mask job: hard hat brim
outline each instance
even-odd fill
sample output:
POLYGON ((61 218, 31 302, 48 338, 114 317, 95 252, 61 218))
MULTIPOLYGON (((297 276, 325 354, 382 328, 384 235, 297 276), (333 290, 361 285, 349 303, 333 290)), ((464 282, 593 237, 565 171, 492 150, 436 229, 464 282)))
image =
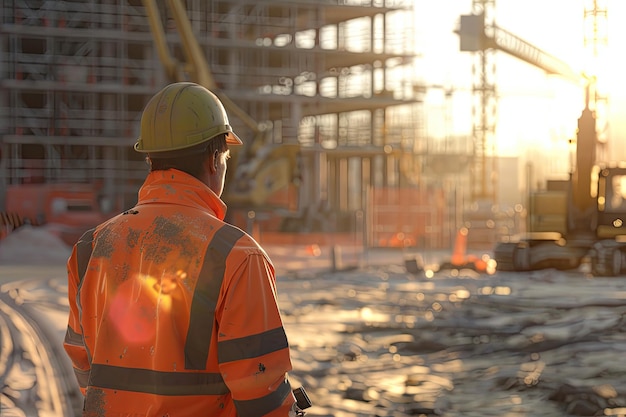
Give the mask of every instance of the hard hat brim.
MULTIPOLYGON (((147 153, 165 155, 165 154, 180 153, 188 152, 190 150, 194 151, 197 146, 205 142, 200 142, 197 144, 189 146, 181 147, 177 149, 165 150, 148 150, 142 149, 141 144, 141 138, 139 138, 137 142, 133 145, 134 150, 141 153, 147 153)), ((243 145, 243 141, 232 130, 228 130, 222 134, 224 134, 227 145, 231 145, 235 146, 239 145, 243 145)))
POLYGON ((233 132, 231 131, 226 133, 226 143, 229 145, 243 145, 243 141, 233 132))

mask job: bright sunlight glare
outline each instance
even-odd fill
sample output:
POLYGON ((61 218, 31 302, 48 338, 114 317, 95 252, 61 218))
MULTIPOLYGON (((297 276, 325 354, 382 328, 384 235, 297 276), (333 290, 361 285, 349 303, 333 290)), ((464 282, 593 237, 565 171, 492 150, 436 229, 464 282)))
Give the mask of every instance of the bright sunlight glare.
MULTIPOLYGON (((511 1, 496 1, 492 9, 494 22, 500 27, 566 63, 578 72, 597 75, 598 92, 607 98, 606 122, 599 121, 599 128, 606 137, 610 160, 626 159, 626 147, 622 139, 626 134, 626 125, 621 116, 626 112, 626 88, 620 80, 626 69, 626 61, 620 57, 626 43, 626 2, 615 0, 596 1, 599 7, 607 11, 606 18, 597 29, 598 36, 608 40, 608 46, 595 44, 599 52, 595 58, 591 42, 585 48, 585 31, 590 32, 589 18, 585 19, 585 11, 591 7, 582 0, 515 0, 511 1)), ((578 118, 585 105, 585 87, 546 72, 499 50, 494 59, 498 103, 494 150, 499 155, 533 159, 537 153, 561 157, 551 161, 553 172, 566 172, 571 150, 568 141, 575 138, 578 118)), ((472 66, 471 53, 460 51, 459 37, 454 31, 458 26, 461 15, 472 14, 472 0, 452 0, 440 3, 415 2, 416 26, 416 41, 419 57, 416 71, 432 89, 426 96, 427 135, 446 137, 472 134, 472 66), (448 93, 443 99, 441 88, 448 93)))

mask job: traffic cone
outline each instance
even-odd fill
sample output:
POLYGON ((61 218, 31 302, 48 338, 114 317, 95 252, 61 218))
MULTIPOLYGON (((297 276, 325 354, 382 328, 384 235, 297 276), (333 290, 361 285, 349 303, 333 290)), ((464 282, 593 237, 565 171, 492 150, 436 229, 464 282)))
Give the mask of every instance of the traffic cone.
POLYGON ((451 263, 454 265, 461 265, 465 264, 466 260, 467 244, 468 229, 465 227, 463 227, 457 231, 454 247, 451 259, 451 263))
POLYGON ((318 244, 311 244, 306 247, 306 251, 308 255, 312 256, 317 257, 321 255, 321 250, 318 244))

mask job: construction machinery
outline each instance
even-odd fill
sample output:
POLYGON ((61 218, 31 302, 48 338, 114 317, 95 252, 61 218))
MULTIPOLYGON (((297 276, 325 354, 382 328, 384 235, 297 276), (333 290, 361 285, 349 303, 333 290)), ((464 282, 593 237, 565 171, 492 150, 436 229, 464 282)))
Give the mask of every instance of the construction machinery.
POLYGON ((597 141, 594 113, 586 106, 579 119, 576 148, 576 168, 571 174, 564 190, 550 190, 532 195, 530 211, 530 232, 527 236, 498 244, 493 253, 500 271, 525 271, 552 268, 564 270, 579 268, 584 261, 589 262, 594 275, 614 276, 626 274, 626 205, 623 200, 626 196, 626 165, 609 165, 597 163, 595 150, 597 141))
POLYGON ((560 60, 546 53, 494 24, 486 26, 484 14, 462 16, 459 32, 461 39, 461 50, 472 51, 499 50, 524 61, 550 74, 562 77, 585 87, 585 105, 578 120, 575 165, 568 180, 556 187, 531 195, 529 205, 529 233, 495 245, 494 256, 499 271, 526 271, 549 268, 565 270, 578 268, 584 262, 589 262, 593 275, 615 276, 626 274, 626 204, 621 203, 626 195, 626 165, 598 163, 598 130, 596 126, 597 93, 596 88, 597 79, 593 76, 584 76, 560 60))
POLYGON ((2 215, 1 224, 11 230, 26 224, 34 226, 46 226, 48 230, 56 234, 67 245, 73 245, 88 228, 93 227, 111 217, 106 207, 110 204, 102 199, 97 187, 91 184, 71 183, 41 183, 37 184, 22 184, 18 186, 8 186, 6 193, 7 198, 6 211, 2 215))
MULTIPOLYGON (((247 147, 233 147, 224 198, 228 206, 227 220, 254 232, 264 243, 307 238, 322 243, 320 239, 341 238, 352 242, 369 238, 362 225, 369 216, 369 188, 426 188, 419 174, 426 145, 420 130, 424 125, 422 109, 425 89, 412 75, 416 55, 412 21, 413 5, 410 0, 351 2, 222 0, 166 2, 157 0, 146 8, 142 1, 125 0, 117 2, 46 2, 44 7, 37 2, 9 1, 1 4, 0 42, 6 46, 0 56, 2 78, 0 92, 0 220, 5 218, 9 188, 34 183, 92 184, 94 195, 110 203, 109 216, 133 205, 148 168, 142 156, 133 151, 142 111, 149 98, 169 81, 188 80, 210 87, 226 106, 230 122, 247 147), (193 30, 183 33, 175 15, 190 23, 193 30), (154 12, 156 30, 150 28, 150 11, 154 12)), ((8 234, 17 222, 0 223, 8 234)))
MULTIPOLYGON (((100 157, 107 160, 98 167, 105 168, 116 166, 116 174, 107 174, 103 181, 90 174, 80 174, 77 167, 70 179, 44 180, 43 173, 57 172, 60 163, 43 162, 51 158, 46 152, 51 147, 37 138, 31 148, 40 147, 35 154, 42 162, 26 160, 32 155, 9 152, 8 148, 0 149, 0 154, 23 157, 25 162, 16 162, 11 175, 18 176, 17 167, 23 170, 23 180, 5 186, 0 199, 0 239, 22 225, 45 226, 69 245, 73 245, 84 231, 104 221, 114 213, 132 204, 127 195, 136 195, 136 187, 141 184, 146 168, 140 157, 126 154, 131 148, 118 137, 99 140, 96 133, 87 138, 82 137, 82 132, 68 132, 69 139, 59 136, 67 130, 62 123, 61 128, 44 130, 42 135, 58 140, 63 144, 54 149, 73 169, 79 165, 72 158, 73 145, 80 145, 84 142, 93 144, 118 145, 120 150, 106 149, 100 157)), ((253 119, 222 92, 214 80, 203 53, 195 37, 183 1, 168 0, 168 15, 173 21, 166 20, 158 11, 165 3, 152 0, 144 0, 146 16, 139 16, 145 22, 147 17, 153 41, 167 79, 171 82, 182 81, 193 81, 208 88, 217 94, 231 116, 240 122, 239 136, 249 138, 242 147, 231 147, 232 168, 227 171, 226 187, 223 197, 229 208, 230 221, 244 228, 252 210, 283 208, 287 211, 298 209, 287 204, 285 194, 297 193, 299 144, 290 143, 270 144, 271 129, 253 119), (167 36, 163 26, 164 21, 177 32, 185 60, 179 60, 167 48, 173 36, 167 36), (241 219, 233 218, 239 208, 241 219)), ((107 116, 129 119, 129 124, 123 132, 117 132, 110 136, 130 136, 130 125, 135 123, 128 114, 109 112, 107 116)), ((151 96, 143 85, 121 87, 137 93, 137 97, 151 96)), ((19 132, 22 128, 16 128, 17 135, 10 137, 4 136, 0 141, 22 142, 19 132)), ((81 158, 91 158, 100 151, 91 150, 88 155, 80 154, 81 158)), ((46 122, 33 118, 28 122, 48 126, 46 122)), ((125 124, 117 120, 110 124, 120 128, 125 124)), ((64 108, 59 123, 70 111, 64 108)), ((82 117, 90 112, 76 112, 82 117)), ((21 13, 23 8, 14 6, 21 13)), ((79 85, 70 83, 73 89, 79 85)), ((38 97, 46 95, 32 93, 38 97)), ((94 126, 101 121, 93 121, 94 126)), ((68 87, 63 83, 60 88, 68 87)))
POLYGON ((233 169, 227 172, 226 187, 222 197, 230 209, 244 208, 248 211, 251 207, 257 209, 272 208, 276 205, 272 198, 276 193, 289 187, 297 187, 299 175, 298 156, 300 148, 298 143, 270 143, 271 130, 252 118, 223 92, 216 83, 202 50, 192 28, 184 3, 180 0, 167 0, 168 10, 172 17, 180 39, 185 59, 177 60, 171 53, 168 46, 161 13, 156 0, 143 0, 155 46, 165 73, 170 82, 192 81, 204 86, 216 94, 220 99, 229 113, 239 119, 249 130, 252 140, 244 141, 243 150, 231 146, 230 151, 233 169))

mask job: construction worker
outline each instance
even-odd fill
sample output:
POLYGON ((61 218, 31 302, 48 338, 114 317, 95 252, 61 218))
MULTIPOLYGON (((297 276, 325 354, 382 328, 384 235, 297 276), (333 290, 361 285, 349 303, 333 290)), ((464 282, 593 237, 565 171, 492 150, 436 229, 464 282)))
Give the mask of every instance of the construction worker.
POLYGON ((140 136, 134 148, 145 155, 151 169, 139 192, 137 205, 85 233, 75 245, 68 261, 69 322, 64 347, 72 362, 80 388, 85 398, 83 416, 186 416, 237 417, 258 416, 284 417, 304 414, 297 407, 287 374, 291 369, 289 346, 277 304, 274 267, 264 250, 245 232, 223 221, 226 207, 220 198, 223 191, 230 146, 243 144, 232 130, 222 103, 212 92, 197 84, 182 82, 166 86, 149 101, 142 115, 140 136))

